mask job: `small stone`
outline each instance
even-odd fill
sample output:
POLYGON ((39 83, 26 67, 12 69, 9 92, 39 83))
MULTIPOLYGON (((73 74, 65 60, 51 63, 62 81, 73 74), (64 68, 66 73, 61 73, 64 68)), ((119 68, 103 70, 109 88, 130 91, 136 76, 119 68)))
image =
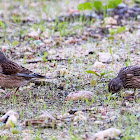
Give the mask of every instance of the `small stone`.
POLYGON ((2 51, 5 52, 11 47, 9 46, 1 46, 2 51))
POLYGON ((34 131, 30 129, 26 129, 21 132, 23 133, 30 134, 34 133, 34 131))
POLYGON ((110 53, 105 53, 101 52, 99 53, 98 54, 98 59, 100 62, 107 63, 111 63, 112 61, 112 55, 111 57, 110 53))
POLYGON ((78 111, 73 114, 76 116, 85 114, 81 111, 78 111))
POLYGON ((87 100, 85 99, 92 100, 93 98, 93 92, 89 91, 83 91, 85 90, 81 91, 72 92, 66 97, 66 101, 70 101, 71 100, 75 101, 80 100, 87 100))
POLYGON ((77 115, 79 116, 75 116, 73 120, 74 122, 81 121, 81 120, 86 121, 87 119, 88 118, 83 115, 77 115))
POLYGON ((101 116, 101 119, 104 120, 108 119, 108 116, 101 116))
POLYGON ((12 110, 9 110, 7 113, 0 118, 0 121, 4 122, 7 118, 7 117, 11 117, 9 116, 12 115, 16 117, 18 120, 19 116, 18 113, 12 110))
POLYGON ((105 138, 114 139, 116 136, 120 136, 121 135, 121 131, 118 129, 114 128, 110 128, 99 132, 94 135, 94 139, 99 140, 104 140, 105 138))
POLYGON ((134 93, 131 91, 125 91, 124 93, 123 91, 123 96, 126 97, 128 97, 132 95, 134 93))
POLYGON ((121 108, 120 113, 121 115, 128 114, 133 114, 133 111, 129 109, 124 107, 125 108, 121 108))
POLYGON ((67 74, 68 73, 66 68, 64 68, 60 70, 60 76, 63 76, 67 74))
POLYGON ((6 122, 6 127, 10 128, 13 122, 14 126, 15 125, 17 124, 17 120, 19 117, 18 113, 17 113, 12 110, 9 111, 4 115, 0 118, 0 121, 4 122, 5 124, 6 122), (11 122, 12 120, 12 123, 11 122))
POLYGON ((109 53, 105 53, 101 52, 99 53, 98 54, 98 59, 100 62, 107 63, 107 64, 111 63, 114 58, 115 61, 119 61, 120 59, 121 58, 117 55, 110 56, 112 55, 109 53))
POLYGON ((30 135, 26 135, 22 140, 31 140, 32 139, 30 135))
POLYGON ((44 41, 45 45, 50 45, 52 42, 53 41, 49 39, 45 39, 44 41))
POLYGON ((39 120, 46 120, 50 119, 51 120, 55 120, 55 119, 49 112, 45 111, 42 115, 39 116, 39 120))
POLYGON ((96 61, 93 66, 95 68, 97 68, 102 69, 106 67, 106 65, 101 62, 96 61))
POLYGON ((104 20, 104 22, 106 25, 111 24, 117 24, 117 20, 113 19, 115 18, 110 17, 106 17, 104 20))
POLYGON ((119 105, 121 104, 121 101, 116 101, 116 104, 119 105))
POLYGON ((0 93, 4 93, 6 92, 2 89, 0 89, 0 93))
POLYGON ((39 47, 45 47, 46 46, 45 43, 41 43, 40 42, 39 47))
POLYGON ((104 123, 101 121, 96 121, 95 120, 94 125, 100 125, 104 123))
POLYGON ((60 120, 64 119, 70 116, 70 114, 68 113, 66 113, 62 115, 58 115, 56 118, 60 120))
POLYGON ((131 104, 127 101, 124 102, 120 105, 127 107, 131 106, 129 105, 131 104))
POLYGON ((138 21, 140 21, 140 15, 138 15, 137 18, 138 21))
POLYGON ((75 120, 75 122, 73 122, 73 125, 77 125, 78 124, 75 120))
POLYGON ((95 121, 95 118, 90 118, 91 121, 95 121))
POLYGON ((12 123, 15 125, 17 124, 17 119, 16 116, 13 115, 11 115, 8 118, 7 122, 6 122, 6 126, 8 128, 12 127, 12 123), (11 122, 13 122, 11 123, 11 122))
POLYGON ((30 38, 39 39, 39 33, 35 32, 37 31, 33 31, 29 33, 26 35, 26 36, 30 38))

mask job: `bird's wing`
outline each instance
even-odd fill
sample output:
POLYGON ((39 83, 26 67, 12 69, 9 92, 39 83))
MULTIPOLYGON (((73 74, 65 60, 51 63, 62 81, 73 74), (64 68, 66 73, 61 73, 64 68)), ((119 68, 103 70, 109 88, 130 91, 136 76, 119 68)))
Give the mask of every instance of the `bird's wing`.
POLYGON ((123 83, 124 88, 138 88, 139 87, 140 89, 140 66, 130 66, 126 67, 120 70, 119 74, 118 75, 122 81, 123 83))
POLYGON ((7 75, 16 74, 21 71, 21 67, 16 63, 12 61, 8 60, 9 61, 5 61, 1 64, 2 72, 2 73, 7 75))
POLYGON ((18 74, 17 72, 17 76, 20 76, 30 78, 46 78, 46 76, 43 76, 39 74, 34 73, 28 69, 22 66, 21 65, 21 70, 18 74))
POLYGON ((140 66, 136 65, 134 66, 129 66, 121 69, 118 74, 119 77, 125 77, 123 76, 127 77, 127 75, 129 79, 130 76, 140 76, 140 66))
POLYGON ((21 69, 19 73, 29 74, 34 73, 32 71, 22 66, 21 67, 20 65, 21 69))
POLYGON ((140 66, 138 66, 132 69, 134 76, 139 76, 140 78, 140 66))
POLYGON ((24 66, 21 66, 16 63, 12 61, 8 60, 9 61, 6 61, 1 64, 0 73, 2 73, 8 75, 13 75, 13 74, 17 76, 28 78, 46 78, 46 76, 43 76, 39 74, 34 73, 28 69, 23 67, 24 66))

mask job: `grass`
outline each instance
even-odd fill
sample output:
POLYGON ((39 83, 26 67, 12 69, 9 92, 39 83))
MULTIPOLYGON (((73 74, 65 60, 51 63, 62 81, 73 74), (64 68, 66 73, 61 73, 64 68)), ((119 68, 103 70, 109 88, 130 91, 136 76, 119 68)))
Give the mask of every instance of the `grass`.
MULTIPOLYGON (((4 98, 6 93, 14 93, 14 89, 12 90, 6 89, 4 94, 1 93, 0 100, 1 105, 0 110, 7 112, 7 110, 12 109, 18 112, 20 117, 18 121, 19 124, 10 129, 7 129, 8 133, 19 134, 23 137, 22 134, 25 129, 33 130, 33 133, 29 133, 33 139, 39 140, 47 137, 54 140, 61 139, 67 139, 80 140, 86 135, 93 136, 97 132, 112 127, 120 129, 123 133, 123 137, 118 139, 125 139, 123 140, 133 139, 140 140, 140 132, 138 131, 140 128, 138 113, 140 100, 138 98, 136 102, 126 102, 127 106, 122 106, 122 102, 123 96, 108 94, 107 84, 104 80, 108 81, 115 76, 120 68, 129 65, 137 63, 137 54, 140 50, 137 43, 138 36, 137 38, 136 32, 129 34, 125 34, 126 32, 122 32, 122 28, 113 35, 113 40, 109 40, 107 36, 103 36, 103 39, 96 39, 92 37, 86 36, 87 41, 82 40, 78 43, 72 44, 64 42, 72 37, 81 39, 81 36, 88 30, 95 31, 100 25, 95 22, 85 21, 81 21, 81 18, 70 23, 68 21, 64 22, 58 22, 58 18, 65 10, 63 7, 62 2, 54 1, 37 1, 38 8, 31 8, 31 4, 22 0, 20 1, 21 7, 26 4, 25 12, 22 8, 17 10, 19 10, 20 16, 9 16, 7 13, 7 17, 12 20, 8 22, 4 18, 0 23, 3 33, 0 39, 0 45, 3 46, 5 45, 9 47, 5 53, 11 58, 17 61, 22 60, 21 64, 30 69, 35 71, 40 69, 42 73, 46 74, 50 73, 55 76, 57 72, 64 68, 67 70, 66 75, 58 79, 50 84, 43 86, 28 86, 22 87, 17 94, 21 95, 17 97, 13 95, 9 99, 4 98), (27 119, 36 118, 44 111, 48 111, 55 117, 61 115, 67 117, 62 121, 60 121, 60 125, 57 129, 45 128, 35 128, 34 126, 24 127, 18 125, 27 119), (102 73, 106 75, 99 77, 90 73, 86 73, 87 70, 93 70, 93 65, 98 59, 98 52, 109 52, 113 58, 112 64, 107 64, 105 69, 98 70, 98 73, 102 73), (92 101, 73 101, 65 102, 65 94, 75 91, 79 91, 80 90, 88 90, 93 92, 94 94, 92 101), (48 32, 48 37, 41 36, 42 40, 52 39, 52 43, 41 48, 39 45, 35 45, 34 41, 37 41, 33 38, 27 38, 26 35, 32 28, 36 31, 48 32), (94 107, 93 111, 87 111, 83 113, 88 119, 88 121, 79 120, 75 124, 72 118, 66 115, 69 110, 74 109, 82 110, 83 109, 90 109, 94 107), (42 62, 34 64, 27 64, 28 58, 23 52, 31 52, 34 58, 29 60, 32 60, 38 56, 43 58, 42 62), (62 57, 68 58, 68 61, 55 61, 49 62, 44 58, 48 56, 56 59, 56 54, 61 58, 62 57), (22 18, 33 14, 36 19, 32 22, 22 23, 22 18), (51 22, 43 21, 41 17, 44 13, 47 17, 56 18, 55 22, 51 22), (119 62, 114 61, 114 54, 121 56, 119 62), (92 86, 89 84, 92 80, 97 80, 97 86, 92 86), (59 46, 53 37, 59 37, 60 41, 59 46), (96 121, 101 121, 102 123, 98 125, 93 124, 96 121), (88 55, 89 51, 94 51, 94 55, 88 55), (123 107, 127 110, 123 113, 122 113, 123 107), (4 28, 4 23, 6 23, 8 27, 4 28), (134 53, 131 53, 134 46, 135 48, 134 53), (42 21, 37 22, 38 18, 42 21), (14 28, 10 27, 14 24, 14 28), (22 44, 18 47, 18 43, 22 44), (57 53, 53 53, 54 49, 57 53), (104 116, 108 118, 104 120, 104 116), (95 118, 94 122, 91 118, 95 118), (12 40, 9 39, 11 36, 12 40), (60 88, 61 85, 63 89, 60 88)), ((9 10, 2 7, 4 1, 0 1, 0 6, 3 11, 7 10, 8 13, 12 13, 16 4, 15 0, 10 2, 9 10)), ((65 0, 66 5, 71 8, 71 2, 65 0)), ((127 22, 126 28, 132 25, 132 21, 127 22)), ((8 139, 8 136, 2 136, 2 139, 8 139)))

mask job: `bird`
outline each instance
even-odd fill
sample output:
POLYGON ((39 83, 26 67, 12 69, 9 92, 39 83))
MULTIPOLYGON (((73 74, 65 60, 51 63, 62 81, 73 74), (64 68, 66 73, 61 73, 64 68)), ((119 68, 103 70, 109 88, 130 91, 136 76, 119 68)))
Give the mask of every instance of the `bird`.
POLYGON ((0 87, 3 88, 17 88, 15 92, 15 95, 18 90, 20 86, 22 86, 26 85, 30 82, 34 80, 39 78, 40 79, 48 79, 48 77, 35 73, 32 71, 22 66, 7 58, 4 53, 0 50, 0 87))
POLYGON ((134 89, 134 93, 131 95, 135 96, 137 87, 139 90, 140 88, 140 66, 136 65, 131 65, 133 66, 128 66, 121 69, 118 74, 117 77, 116 77, 109 82, 108 85, 108 91, 114 93, 120 92, 123 89, 134 89))

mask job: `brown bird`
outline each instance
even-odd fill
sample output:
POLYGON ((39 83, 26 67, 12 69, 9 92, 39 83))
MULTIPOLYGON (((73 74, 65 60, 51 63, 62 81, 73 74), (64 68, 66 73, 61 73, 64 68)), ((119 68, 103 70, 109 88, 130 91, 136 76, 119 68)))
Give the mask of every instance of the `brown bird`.
POLYGON ((31 71, 23 67, 12 61, 7 58, 6 57, 3 53, 3 52, 0 51, 0 86, 3 88, 17 88, 16 92, 14 93, 16 93, 20 86, 26 85, 26 84, 35 79, 40 78, 46 79, 48 77, 44 76, 34 73, 31 71))
POLYGON ((118 77, 116 77, 109 82, 108 87, 109 92, 116 93, 118 92, 124 88, 129 88, 127 89, 131 88, 134 89, 134 94, 135 96, 136 88, 140 89, 140 66, 136 65, 134 66, 130 66, 122 68, 119 72, 117 76, 118 77))

